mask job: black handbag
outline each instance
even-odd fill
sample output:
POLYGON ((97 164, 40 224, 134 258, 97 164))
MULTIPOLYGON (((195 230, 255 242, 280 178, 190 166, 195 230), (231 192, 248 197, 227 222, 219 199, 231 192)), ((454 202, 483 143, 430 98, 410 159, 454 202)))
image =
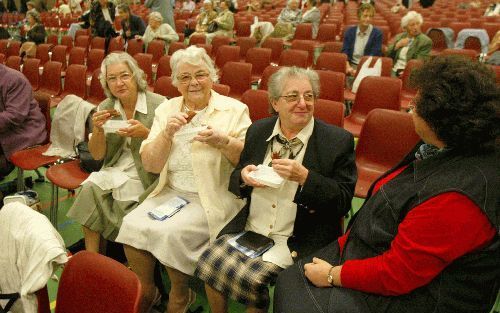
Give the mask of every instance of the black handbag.
POLYGON ((211 33, 216 32, 218 28, 218 24, 214 21, 213 21, 209 23, 207 27, 207 33, 211 33))
POLYGON ((78 143, 75 148, 80 161, 80 165, 81 169, 88 173, 95 172, 100 170, 103 164, 103 160, 95 160, 92 156, 88 148, 88 142, 83 141, 79 143, 78 143))

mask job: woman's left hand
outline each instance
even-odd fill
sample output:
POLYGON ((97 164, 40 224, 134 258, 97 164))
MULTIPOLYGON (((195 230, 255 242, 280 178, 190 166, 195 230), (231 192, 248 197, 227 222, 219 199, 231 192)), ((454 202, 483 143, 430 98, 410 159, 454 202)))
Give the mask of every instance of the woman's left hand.
POLYGON ((116 133, 121 136, 125 137, 142 138, 146 139, 149 134, 150 130, 146 127, 140 122, 134 119, 131 119, 127 121, 130 125, 129 127, 119 129, 116 133))
POLYGON ((298 162, 294 160, 288 159, 272 159, 272 166, 275 172, 279 174, 283 178, 288 180, 297 182, 301 185, 304 185, 308 175, 308 170, 303 165, 298 162))
POLYGON ((228 144, 229 142, 229 136, 221 132, 214 129, 210 126, 208 126, 206 130, 201 131, 192 139, 200 142, 205 143, 213 147, 218 149, 222 148, 228 144))
POLYGON ((328 283, 328 275, 330 270, 332 266, 331 264, 319 258, 313 257, 312 263, 308 263, 304 265, 305 276, 309 279, 309 281, 317 287, 331 287, 330 283, 328 283))

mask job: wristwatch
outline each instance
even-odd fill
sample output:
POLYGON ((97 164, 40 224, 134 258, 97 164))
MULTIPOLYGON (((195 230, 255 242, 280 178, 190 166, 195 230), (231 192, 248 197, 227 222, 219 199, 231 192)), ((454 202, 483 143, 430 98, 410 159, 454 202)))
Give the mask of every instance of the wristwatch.
POLYGON ((334 267, 335 266, 332 266, 329 271, 327 276, 327 280, 330 285, 333 286, 334 286, 334 281, 332 271, 334 267))

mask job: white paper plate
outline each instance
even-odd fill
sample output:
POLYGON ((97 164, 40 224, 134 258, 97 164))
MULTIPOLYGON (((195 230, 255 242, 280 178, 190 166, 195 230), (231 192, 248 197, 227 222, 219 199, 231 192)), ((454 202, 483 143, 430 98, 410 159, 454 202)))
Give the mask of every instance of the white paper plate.
POLYGON ((274 188, 279 188, 283 182, 284 180, 280 175, 276 173, 272 167, 266 166, 261 164, 257 166, 257 170, 253 171, 249 173, 249 176, 254 179, 258 182, 267 186, 274 188))
POLYGON ((193 139, 199 132, 204 130, 207 129, 207 126, 198 126, 200 127, 196 127, 188 128, 184 127, 177 131, 174 136, 176 140, 183 141, 189 141, 193 139))
POLYGON ((109 133, 113 133, 119 130, 120 129, 129 127, 130 125, 127 121, 121 120, 108 120, 107 122, 103 124, 103 128, 105 132, 109 133))

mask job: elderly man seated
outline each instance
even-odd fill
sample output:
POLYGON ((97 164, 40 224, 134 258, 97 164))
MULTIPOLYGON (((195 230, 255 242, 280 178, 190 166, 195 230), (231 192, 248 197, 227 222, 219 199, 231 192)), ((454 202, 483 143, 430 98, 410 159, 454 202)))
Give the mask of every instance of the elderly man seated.
POLYGON ((349 210, 357 176, 354 158, 352 135, 342 129, 313 118, 315 103, 319 95, 319 78, 315 71, 294 67, 286 67, 281 69, 270 78, 269 91, 270 110, 275 116, 258 121, 250 126, 246 134, 245 143, 239 162, 231 176, 229 190, 239 197, 248 199, 246 204, 232 221, 221 231, 220 236, 200 257, 195 274, 205 281, 211 312, 227 312, 227 296, 249 306, 249 312, 266 312, 269 304, 268 284, 274 281, 280 271, 293 264, 294 260, 311 252, 317 247, 340 234, 340 218, 349 210), (248 231, 239 239, 249 239, 250 246, 261 241, 274 245, 262 255, 246 255, 232 244, 236 236, 244 231, 248 231), (270 171, 277 179, 276 184, 270 184, 261 176, 262 171, 270 171))

